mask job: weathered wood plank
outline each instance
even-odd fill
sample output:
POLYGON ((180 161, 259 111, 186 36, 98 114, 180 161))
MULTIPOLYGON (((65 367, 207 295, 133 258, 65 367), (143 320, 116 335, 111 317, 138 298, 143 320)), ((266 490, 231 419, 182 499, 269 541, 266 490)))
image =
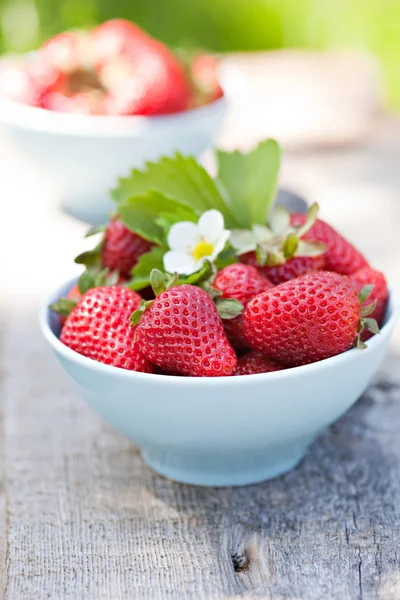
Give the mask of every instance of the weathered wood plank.
POLYGON ((4 374, 2 366, 2 355, 3 345, 2 341, 3 335, 3 321, 0 316, 0 598, 4 597, 7 585, 7 514, 6 491, 6 483, 5 478, 6 474, 5 463, 4 438, 4 417, 3 404, 4 374))
POLYGON ((400 449, 398 441, 400 386, 397 372, 400 358, 389 364, 389 376, 376 384, 359 404, 317 442, 301 467, 283 477, 257 486, 235 489, 205 489, 178 485, 153 475, 142 463, 136 449, 100 421, 74 395, 32 323, 9 319, 5 347, 5 393, 9 510, 9 559, 7 600, 66 598, 124 600, 130 598, 215 598, 220 597, 334 599, 372 598, 397 599, 400 593, 400 555, 397 548, 400 537, 400 449))

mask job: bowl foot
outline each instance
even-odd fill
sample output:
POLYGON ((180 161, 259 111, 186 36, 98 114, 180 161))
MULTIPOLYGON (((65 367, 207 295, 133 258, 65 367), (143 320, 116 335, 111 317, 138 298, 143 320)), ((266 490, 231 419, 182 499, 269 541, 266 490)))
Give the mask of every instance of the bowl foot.
POLYGON ((152 448, 142 452, 143 459, 155 472, 180 483, 202 486, 222 487, 243 486, 257 483, 274 478, 289 471, 299 464, 306 454, 307 445, 299 447, 291 444, 290 447, 266 449, 263 453, 243 453, 237 456, 197 453, 162 450, 152 448))

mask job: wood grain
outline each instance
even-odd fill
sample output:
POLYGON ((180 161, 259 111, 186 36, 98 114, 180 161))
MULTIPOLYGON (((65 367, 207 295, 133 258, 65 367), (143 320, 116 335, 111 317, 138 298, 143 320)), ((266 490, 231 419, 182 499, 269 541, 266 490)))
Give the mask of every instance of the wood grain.
POLYGON ((6 489, 5 447, 4 440, 4 412, 3 408, 4 394, 4 380, 5 374, 2 367, 3 347, 3 333, 4 327, 3 320, 0 315, 0 598, 4 597, 6 591, 7 581, 7 514, 6 489))
POLYGON ((124 600, 130 598, 213 598, 224 597, 312 599, 380 598, 396 600, 399 596, 400 556, 397 549, 400 532, 400 449, 398 442, 400 403, 399 358, 392 358, 382 376, 357 406, 320 438, 299 468, 279 479, 256 486, 236 489, 205 489, 178 485, 156 476, 144 466, 136 449, 92 414, 74 394, 40 337, 33 320, 26 319, 22 328, 17 318, 9 318, 5 341, 5 395, 9 512, 8 538, 9 554, 7 599, 64 598, 124 600))

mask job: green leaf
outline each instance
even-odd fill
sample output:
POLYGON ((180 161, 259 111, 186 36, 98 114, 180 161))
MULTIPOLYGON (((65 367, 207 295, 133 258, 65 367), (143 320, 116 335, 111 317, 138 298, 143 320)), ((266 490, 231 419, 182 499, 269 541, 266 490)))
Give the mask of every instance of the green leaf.
POLYGON ((206 260, 200 269, 194 273, 186 276, 181 274, 179 277, 179 284, 187 284, 194 285, 206 280, 211 277, 215 277, 214 267, 213 267, 212 263, 206 260))
POLYGON ((233 247, 228 244, 224 249, 218 256, 214 263, 218 271, 229 265, 234 264, 238 262, 238 253, 233 247))
POLYGON ((87 291, 93 287, 95 287, 95 276, 91 270, 89 269, 85 269, 87 270, 83 271, 78 280, 78 285, 79 291, 82 295, 87 291))
POLYGON ((157 296, 165 291, 166 287, 165 275, 158 269, 153 268, 150 274, 150 284, 153 290, 155 296, 157 296))
POLYGON ((120 278, 119 273, 118 271, 114 271, 110 273, 105 274, 107 275, 105 279, 107 280, 105 282, 107 286, 117 285, 120 278))
POLYGON ((364 286, 361 290, 359 294, 359 300, 362 305, 365 301, 370 295, 375 286, 373 284, 369 284, 369 285, 364 286))
POLYGON ((220 298, 222 299, 217 299, 215 303, 219 314, 222 319, 231 319, 235 318, 240 315, 244 308, 242 304, 237 300, 233 298, 225 299, 227 298, 220 298))
POLYGON ((84 265, 89 268, 97 267, 101 267, 101 254, 103 242, 100 242, 94 249, 84 252, 79 255, 75 258, 75 263, 84 265))
POLYGON ((160 214, 168 214, 177 216, 177 221, 197 221, 198 215, 186 204, 173 198, 159 192, 154 191, 150 191, 145 194, 131 197, 125 200, 119 207, 119 212, 122 222, 132 231, 151 242, 161 245, 165 243, 166 233, 164 229, 160 224, 158 220, 160 214))
POLYGON ((103 224, 104 225, 99 225, 91 227, 87 232, 85 235, 85 239, 86 238, 90 237, 99 233, 104 233, 107 227, 107 225, 103 224))
POLYGON ((140 309, 138 309, 134 311, 130 317, 130 321, 132 326, 136 326, 140 321, 143 311, 140 309))
POLYGON ((221 189, 225 191, 231 202, 233 214, 240 228, 250 229, 252 224, 257 223, 262 225, 266 224, 269 212, 275 198, 280 162, 280 149, 278 143, 273 139, 262 141, 254 150, 247 154, 243 154, 237 151, 230 153, 217 150, 216 156, 218 165, 218 175, 217 180, 221 189))
POLYGON ((282 250, 284 255, 285 259, 288 259, 294 256, 294 254, 295 254, 299 244, 299 240, 296 234, 292 233, 288 235, 283 244, 282 250))
POLYGON ((139 258, 138 262, 134 267, 132 271, 132 280, 129 284, 129 288, 135 291, 140 290, 150 285, 150 274, 153 268, 163 271, 163 257, 167 249, 163 247, 154 246, 149 252, 142 254, 139 258))
POLYGON ((77 302, 74 300, 66 298, 60 298, 58 301, 50 305, 49 308, 53 311, 57 313, 61 316, 66 317, 70 314, 75 307, 77 302))
POLYGON ((176 273, 170 274, 166 274, 166 289, 170 289, 179 285, 179 274, 175 272, 176 273))
POLYGON ((297 237, 301 238, 308 232, 315 223, 317 219, 319 211, 319 205, 316 203, 314 203, 307 212, 307 218, 305 223, 301 226, 296 229, 297 237))
POLYGON ((367 348, 367 344, 361 340, 361 339, 359 334, 356 339, 356 347, 361 350, 362 350, 367 348))
POLYGON ((363 324, 364 328, 374 334, 378 334, 380 333, 380 329, 378 324, 376 320, 372 318, 366 318, 363 320, 363 324))
MULTIPOLYGON (((95 275, 94 282, 94 286, 92 287, 98 287, 108 285, 112 285, 114 284, 110 283, 108 275, 109 275, 109 268, 105 268, 101 270, 95 275)), ((115 275, 113 275, 113 278, 115 278, 115 275)), ((117 282, 118 280, 118 275, 117 277, 117 282)))
POLYGON ((371 314, 375 309, 377 304, 377 302, 376 298, 373 302, 367 305, 362 307, 360 312, 361 316, 361 317, 365 317, 371 314))
POLYGON ((232 215, 230 208, 222 196, 216 183, 202 166, 198 164, 195 158, 177 153, 172 157, 163 157, 156 163, 148 162, 142 170, 133 170, 129 177, 119 179, 119 185, 111 194, 118 207, 129 199, 135 196, 143 196, 151 192, 158 192, 192 208, 195 213, 199 216, 208 209, 217 209, 223 214, 227 228, 234 226, 235 220, 232 215))

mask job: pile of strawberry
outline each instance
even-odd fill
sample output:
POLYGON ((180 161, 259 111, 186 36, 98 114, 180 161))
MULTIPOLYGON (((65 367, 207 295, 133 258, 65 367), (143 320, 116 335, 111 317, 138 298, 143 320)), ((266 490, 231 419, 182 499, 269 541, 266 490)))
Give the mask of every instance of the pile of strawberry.
POLYGON ((211 56, 200 55, 190 59, 174 53, 159 41, 153 38, 133 23, 120 19, 115 19, 106 22, 87 33, 65 32, 53 37, 31 56, 4 64, 0 71, 0 95, 21 103, 60 112, 100 115, 156 115, 180 112, 212 101, 224 95, 217 79, 216 62, 211 56))
POLYGON ((131 274, 143 254, 152 250, 153 244, 129 229, 116 216, 110 223, 99 246, 85 257, 87 264, 97 262, 96 278, 88 270, 80 280, 80 289, 73 287, 67 299, 62 299, 52 308, 64 315, 60 340, 73 350, 94 360, 117 367, 148 373, 203 377, 242 375, 272 372, 319 361, 344 352, 356 345, 363 348, 365 339, 377 331, 384 316, 388 293, 384 274, 370 267, 364 256, 348 241, 326 222, 314 218, 306 227, 307 215, 293 213, 290 217, 290 234, 284 238, 283 249, 287 259, 271 265, 259 251, 239 254, 220 270, 210 269, 206 280, 199 280, 194 284, 179 281, 177 276, 168 276, 153 268, 150 279, 153 289, 145 288, 140 295, 128 287, 131 274), (319 244, 320 252, 302 256, 290 251, 290 247, 307 242, 319 244))

